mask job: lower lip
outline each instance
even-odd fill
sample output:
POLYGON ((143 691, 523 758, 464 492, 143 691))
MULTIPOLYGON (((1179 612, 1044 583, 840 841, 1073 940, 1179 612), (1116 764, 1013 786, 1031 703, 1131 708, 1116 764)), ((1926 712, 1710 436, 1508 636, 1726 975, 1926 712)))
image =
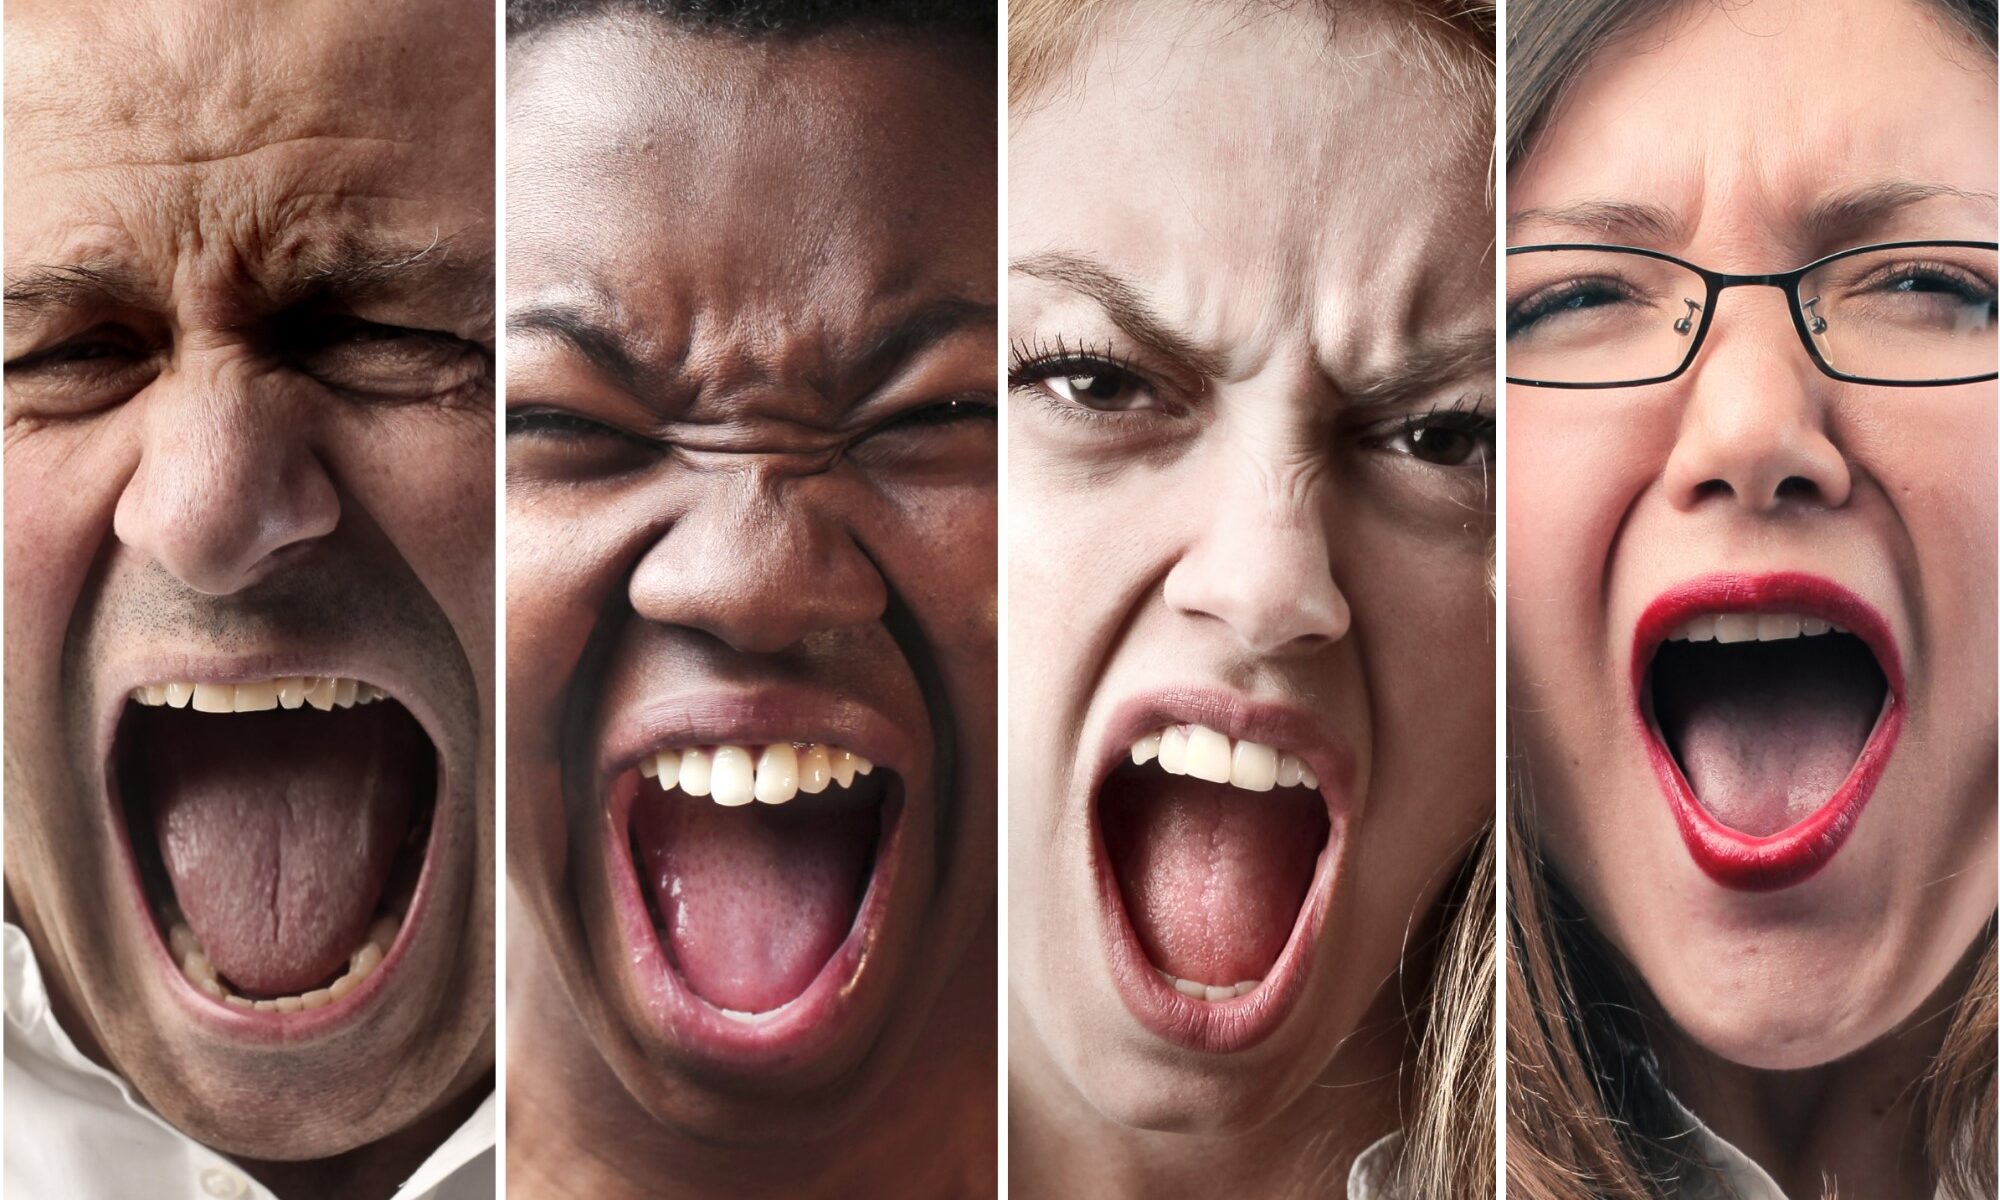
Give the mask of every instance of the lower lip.
POLYGON ((1713 880, 1724 887, 1747 892, 1773 892, 1805 882, 1826 866, 1846 842, 1886 768, 1899 737, 1903 717, 1901 672, 1893 638, 1881 615, 1853 592, 1817 576, 1790 573, 1774 575, 1710 577, 1667 592, 1650 604, 1638 621, 1633 660, 1634 706, 1642 741, 1691 859, 1713 880), (1752 836, 1719 823, 1700 803, 1646 709, 1646 675, 1658 646, 1688 618, 1713 613, 1806 613, 1848 628, 1871 647, 1887 683, 1888 696, 1869 736, 1845 780, 1815 812, 1790 827, 1768 836, 1752 836))
POLYGON ((817 1055, 840 1036, 848 1015, 859 1009, 858 988, 864 969, 876 958, 904 844, 907 809, 900 779, 895 793, 885 799, 886 826, 878 846, 873 873, 848 935, 805 990, 755 1026, 729 1017, 692 992, 668 958, 643 895, 630 848, 631 811, 640 787, 636 772, 628 771, 613 782, 602 845, 629 976, 661 1035, 711 1061, 747 1068, 786 1064, 817 1055))

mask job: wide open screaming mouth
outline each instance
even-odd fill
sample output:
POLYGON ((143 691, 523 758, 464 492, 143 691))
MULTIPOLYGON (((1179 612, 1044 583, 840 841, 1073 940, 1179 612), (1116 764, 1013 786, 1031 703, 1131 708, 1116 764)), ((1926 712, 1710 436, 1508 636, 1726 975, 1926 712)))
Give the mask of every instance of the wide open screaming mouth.
POLYGON ((731 1019, 759 1025, 802 995, 849 937, 877 872, 879 855, 902 808, 901 788, 896 774, 842 748, 823 744, 782 742, 763 745, 705 745, 662 749, 641 765, 627 833, 640 887, 668 961, 693 994, 731 1019))
POLYGON ((1131 748, 1130 761, 1114 770, 1101 786, 1096 807, 1105 851, 1133 929, 1152 967, 1182 995, 1213 1003, 1255 992, 1291 940, 1330 834, 1330 819, 1313 770, 1290 752, 1229 736, 1200 725, 1175 724, 1142 737, 1131 748))
POLYGON ((435 749, 418 720, 382 690, 352 679, 295 677, 242 683, 150 685, 136 690, 121 714, 112 752, 119 801, 148 902, 175 963, 195 988, 233 1007, 271 1012, 305 1012, 337 1002, 368 978, 388 954, 407 915, 425 860, 440 781, 435 749))
POLYGON ((1721 826, 1751 837, 1772 837, 1805 821, 1835 798, 1861 758, 1891 700, 1889 681, 1868 642, 1826 619, 1790 613, 1727 613, 1696 616, 1680 624, 1657 649, 1646 676, 1647 703, 1660 735, 1700 806, 1721 826))

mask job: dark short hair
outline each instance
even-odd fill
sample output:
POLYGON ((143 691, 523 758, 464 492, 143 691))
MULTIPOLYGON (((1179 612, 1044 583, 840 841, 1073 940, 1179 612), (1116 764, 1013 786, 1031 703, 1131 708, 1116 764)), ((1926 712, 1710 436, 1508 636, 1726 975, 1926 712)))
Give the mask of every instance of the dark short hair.
POLYGON ((872 27, 897 32, 955 37, 992 43, 997 35, 997 0, 507 0, 507 35, 510 40, 543 28, 612 13, 627 12, 649 16, 686 29, 752 38, 800 38, 838 30, 872 27))

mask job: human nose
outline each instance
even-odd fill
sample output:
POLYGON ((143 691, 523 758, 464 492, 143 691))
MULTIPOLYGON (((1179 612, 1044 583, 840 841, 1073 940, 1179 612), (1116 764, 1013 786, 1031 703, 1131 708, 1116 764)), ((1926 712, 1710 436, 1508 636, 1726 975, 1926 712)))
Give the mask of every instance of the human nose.
POLYGON ((1689 509, 1708 503, 1728 503, 1757 515, 1795 504, 1844 506, 1853 486, 1846 457, 1832 439, 1827 398, 1833 385, 1816 370, 1790 332, 1789 314, 1775 290, 1767 295, 1737 303, 1734 322, 1717 321, 1716 334, 1692 368, 1688 401, 1664 477, 1669 495, 1678 508, 1689 509))
POLYGON ((1302 464, 1280 464, 1253 458, 1212 491, 1212 501, 1197 514, 1201 525, 1165 579, 1165 600, 1175 611, 1226 625, 1247 649, 1262 655, 1306 651, 1339 640, 1350 628, 1351 609, 1334 576, 1324 512, 1326 484, 1316 469, 1302 464))
POLYGON ((255 375, 227 368, 203 374, 174 374, 155 381, 144 418, 139 464, 120 494, 114 513, 114 534, 122 542, 146 554, 192 589, 215 596, 237 592, 263 578, 286 551, 331 534, 340 520, 341 500, 307 435, 309 424, 283 399, 257 388, 255 375))
POLYGON ((883 619, 888 603, 887 587, 877 566, 838 519, 815 502, 811 487, 746 473, 726 486, 709 489, 695 507, 675 521, 644 555, 633 574, 628 591, 636 613, 648 620, 702 631, 747 654, 783 651, 816 633, 864 625, 883 619))

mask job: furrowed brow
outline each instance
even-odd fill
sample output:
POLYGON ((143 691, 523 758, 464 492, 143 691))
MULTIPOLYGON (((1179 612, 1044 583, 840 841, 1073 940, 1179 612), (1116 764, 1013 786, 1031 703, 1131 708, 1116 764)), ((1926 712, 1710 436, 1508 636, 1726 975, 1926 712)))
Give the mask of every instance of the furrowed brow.
POLYGON ((1045 252, 1017 258, 1009 264, 1012 271, 1063 286, 1094 301, 1133 340, 1160 354, 1187 364, 1206 378, 1216 378, 1224 374, 1224 364, 1213 354, 1201 348, 1166 323, 1147 302, 1137 287, 1088 256, 1062 252, 1045 252))
POLYGON ((1654 248, 1677 246, 1686 243, 1687 224, 1675 211, 1663 206, 1616 200, 1586 200, 1567 204, 1530 209, 1509 216, 1507 225, 1510 242, 1516 229, 1530 227, 1572 231, 1579 239, 1654 248))
POLYGON ((1937 199, 1950 199, 1970 203, 1982 215, 1982 225, 1990 227, 1996 208, 1996 194, 1990 191, 1968 190, 1941 183, 1911 180, 1890 180, 1860 186, 1830 195, 1816 202, 1807 212, 1802 224, 1813 245, 1830 250, 1882 227, 1890 219, 1915 206, 1937 199))
POLYGON ((1479 385, 1490 384, 1496 365, 1494 334, 1490 327, 1475 327, 1422 340, 1401 353, 1386 366, 1367 375, 1338 384, 1342 395, 1350 402, 1363 405, 1389 402, 1425 393, 1461 380, 1476 380, 1479 385))
POLYGON ((640 362, 627 347, 623 337, 595 313, 582 306, 560 302, 536 302, 508 313, 507 326, 508 335, 553 340, 586 360, 592 367, 631 395, 643 395, 659 382, 658 373, 640 362))
POLYGON ((29 267, 6 277, 4 289, 5 326, 10 332, 30 325, 55 312, 146 304, 151 296, 151 284, 142 274, 118 263, 98 263, 48 264, 29 267))
POLYGON ((871 379, 881 378, 931 346, 963 332, 985 330, 998 331, 998 309, 995 304, 964 298, 948 298, 928 303, 877 332, 867 343, 858 360, 858 375, 871 379))

